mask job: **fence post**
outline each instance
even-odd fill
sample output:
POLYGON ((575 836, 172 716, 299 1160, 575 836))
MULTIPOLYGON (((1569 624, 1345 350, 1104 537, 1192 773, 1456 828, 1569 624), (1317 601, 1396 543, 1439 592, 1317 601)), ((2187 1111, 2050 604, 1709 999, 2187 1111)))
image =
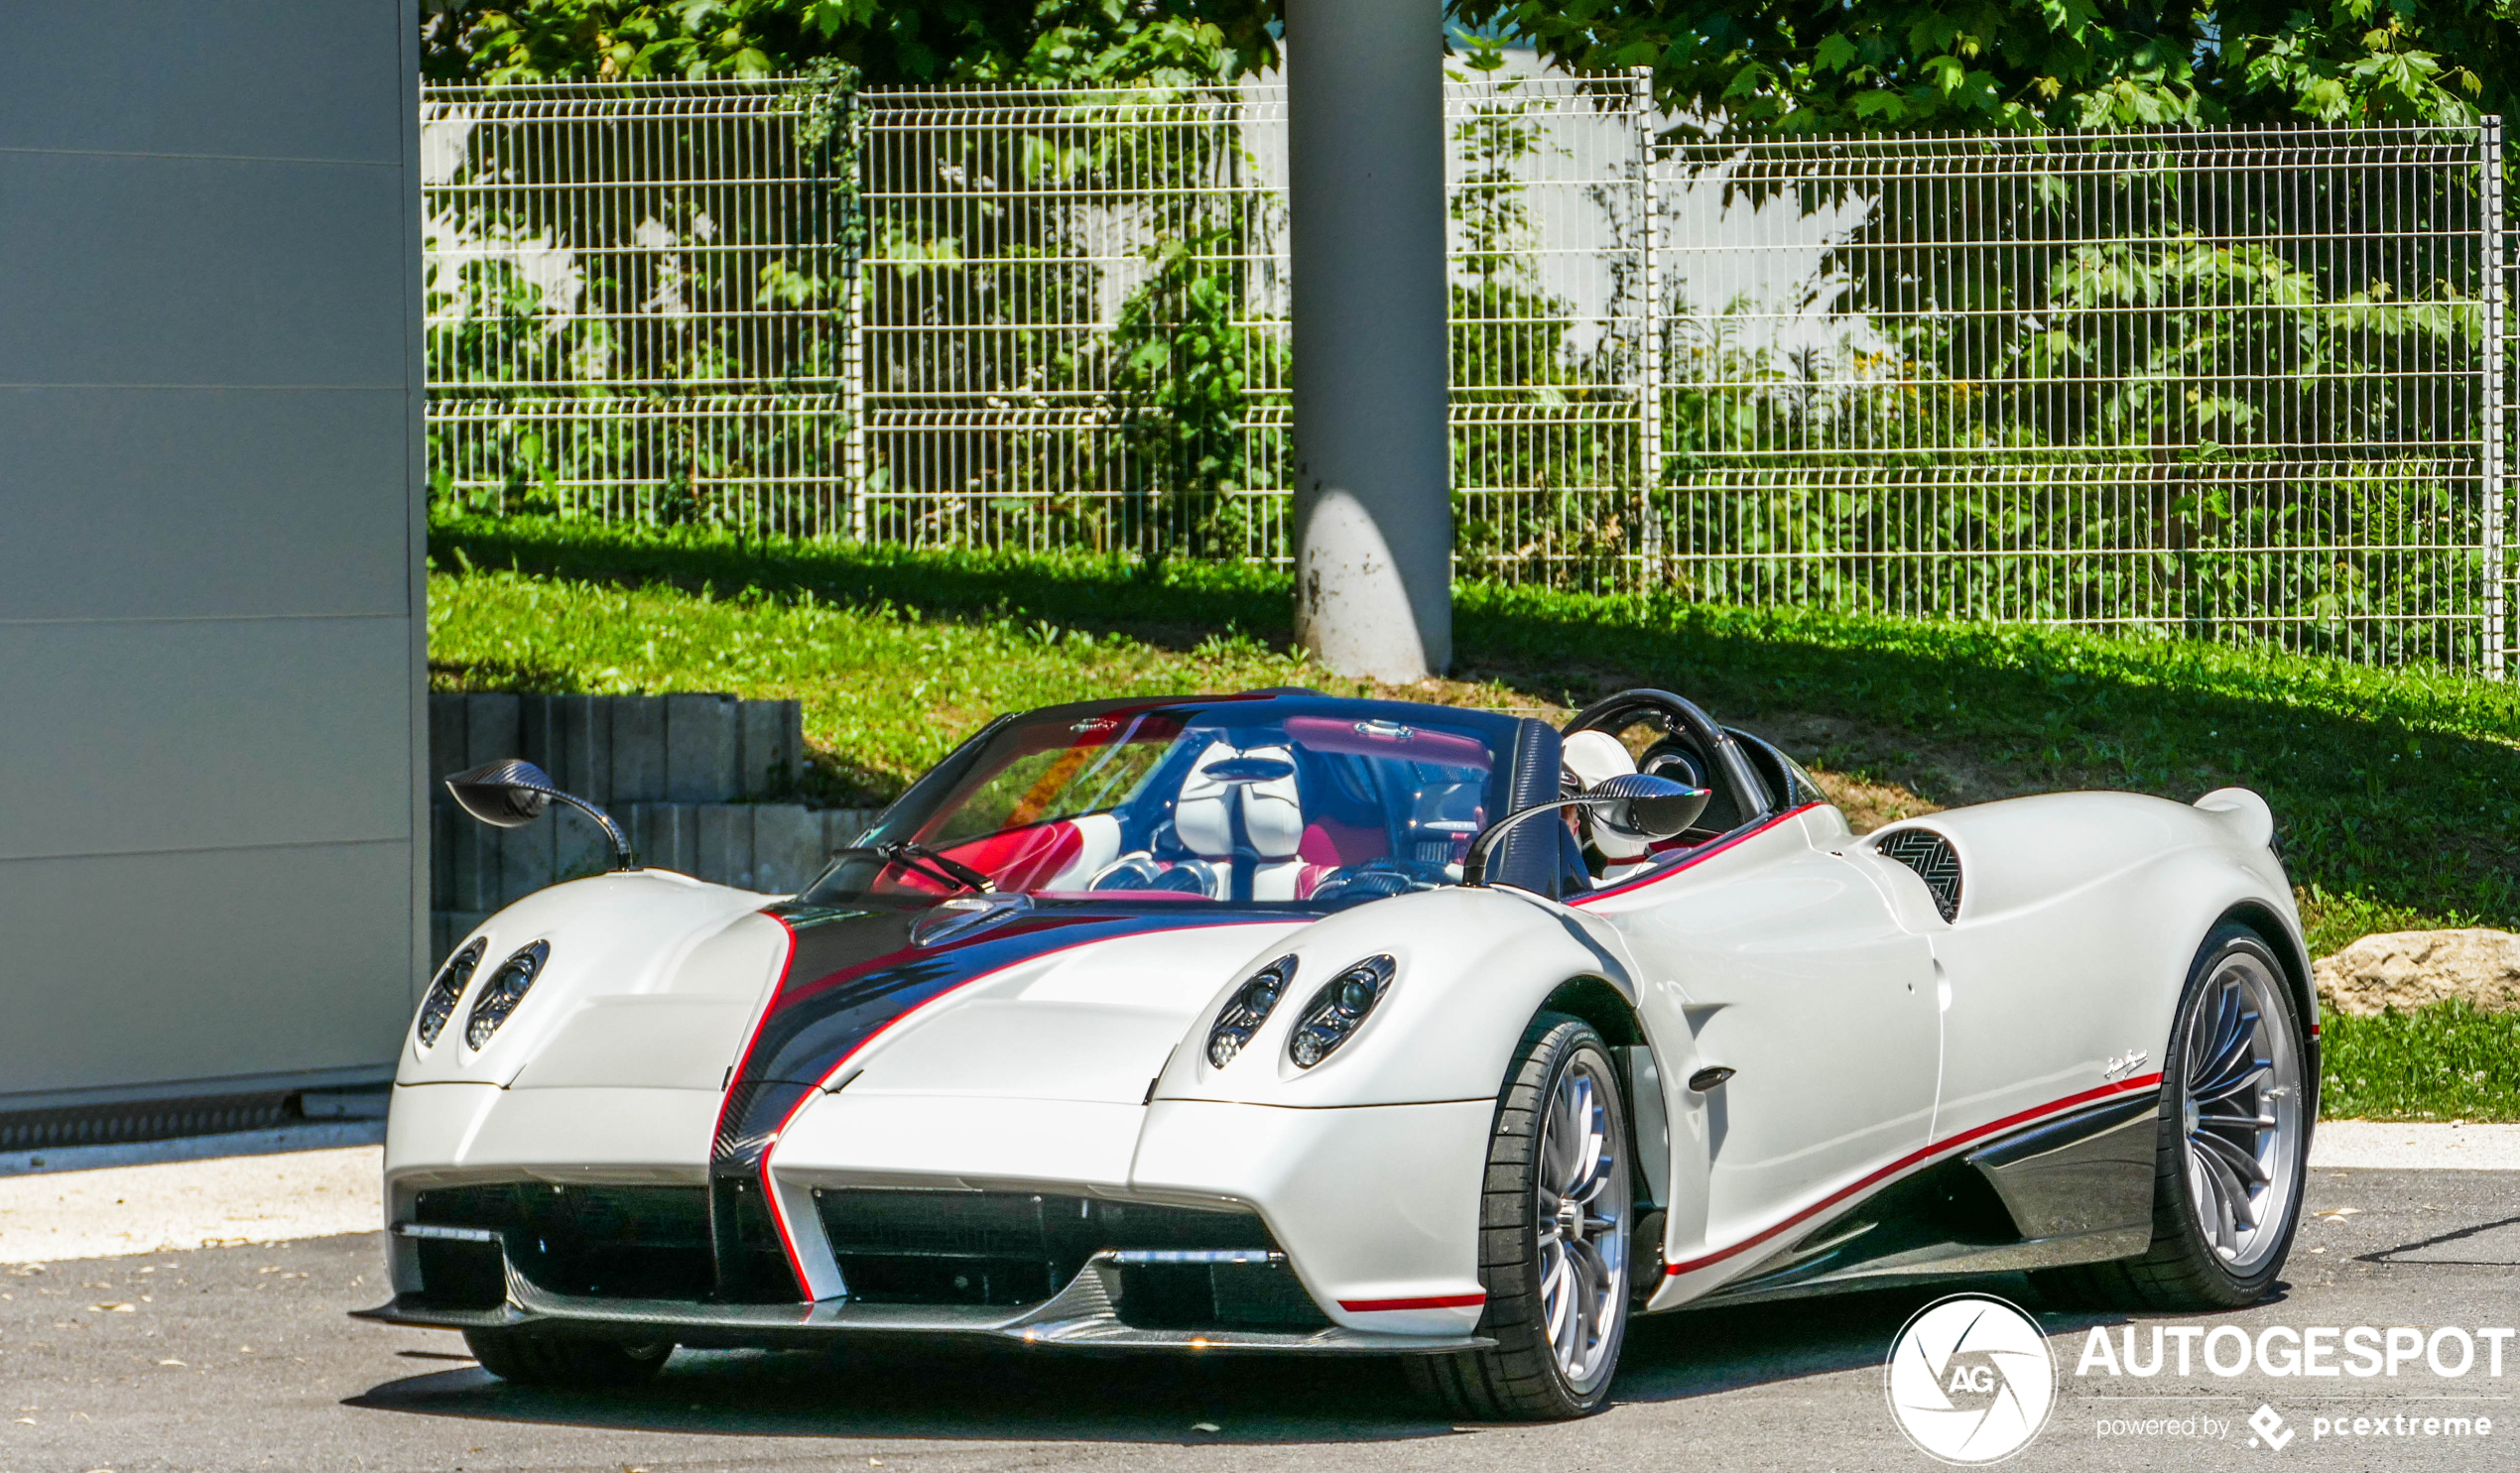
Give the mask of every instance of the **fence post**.
POLYGON ((863 96, 853 90, 846 100, 843 120, 849 178, 846 196, 851 218, 843 222, 844 325, 841 394, 845 426, 842 455, 842 487, 847 500, 848 538, 861 544, 867 537, 865 497, 865 443, 864 258, 871 236, 871 221, 866 204, 866 137, 863 96))
POLYGON ((1289 237, 1292 284, 1295 579, 1296 636, 1331 673, 1409 684, 1447 670, 1451 659, 1451 516, 1448 358, 1449 310, 1442 36, 1440 0, 1292 0, 1286 7, 1289 237))
POLYGON ((1657 136, 1651 65, 1632 68, 1632 103, 1638 155, 1642 248, 1641 383, 1639 411, 1640 464, 1641 583, 1648 591, 1664 582, 1664 530, 1656 502, 1664 465, 1662 380, 1664 342, 1660 255, 1663 218, 1655 162, 1657 136))
POLYGON ((2483 372, 2482 528, 2484 588, 2481 651, 2484 672, 2489 678, 2505 676, 2506 576, 2504 539, 2505 448, 2504 441, 2505 325, 2503 238, 2502 128, 2499 116, 2486 117, 2480 126, 2481 219, 2484 277, 2483 372))

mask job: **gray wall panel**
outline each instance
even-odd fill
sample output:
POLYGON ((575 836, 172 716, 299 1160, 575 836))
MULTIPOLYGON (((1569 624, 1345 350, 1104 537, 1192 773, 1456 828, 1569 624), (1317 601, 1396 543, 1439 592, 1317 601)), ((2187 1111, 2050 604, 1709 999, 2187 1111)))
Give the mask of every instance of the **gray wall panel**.
POLYGON ((421 302, 415 0, 226 0, 216 5, 0 0, 0 1114, 80 1099, 184 1095, 224 1080, 257 1090, 389 1071, 425 960, 426 844, 416 763, 425 747, 421 302))
POLYGON ((434 831, 429 795, 430 718, 427 699, 429 620, 426 576, 428 465, 425 427, 428 378, 423 320, 426 273, 421 243, 424 214, 418 73, 418 0, 399 0, 398 42, 404 61, 400 78, 400 159, 406 249, 404 256, 406 430, 407 595, 410 601, 407 634, 411 689, 410 752, 415 779, 407 787, 414 847, 409 906, 415 921, 404 1013, 415 1010, 437 961, 429 919, 434 831))
POLYGON ((0 858, 412 837, 407 786, 413 781, 405 620, 375 618, 30 623, 0 625, 0 671, 8 672, 8 699, 0 702, 0 749, 12 773, 44 775, 43 783, 14 783, 0 827, 0 858))
POLYGON ((0 153, 0 254, 11 279, 0 306, 0 383, 401 386, 406 370, 402 250, 407 247, 400 172, 381 167, 45 153, 0 153))
POLYGON ((0 444, 9 447, 0 482, 9 488, 9 531, 0 540, 0 619, 262 616, 296 613, 407 615, 407 515, 399 497, 373 494, 372 488, 398 486, 406 473, 405 393, 395 389, 292 392, 181 389, 0 389, 0 444))
POLYGON ((0 1031, 0 1075, 11 1095, 355 1067, 392 1058, 409 1014, 403 978, 412 922, 384 923, 403 915, 411 862, 407 845, 392 843, 0 863, 0 936, 5 936, 10 1024, 0 1031))
POLYGON ((322 0, 172 8, 163 0, 0 0, 0 147, 338 159, 395 164, 401 160, 400 120, 376 102, 400 86, 402 29, 395 5, 322 0))

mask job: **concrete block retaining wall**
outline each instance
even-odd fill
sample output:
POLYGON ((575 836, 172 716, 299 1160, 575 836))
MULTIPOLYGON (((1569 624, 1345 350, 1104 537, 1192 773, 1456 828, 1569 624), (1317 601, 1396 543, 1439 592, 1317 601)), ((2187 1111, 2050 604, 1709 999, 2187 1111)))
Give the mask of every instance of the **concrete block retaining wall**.
POLYGON ((431 781, 494 760, 520 757, 544 769, 563 790, 601 805, 642 802, 718 803, 772 800, 790 796, 804 760, 800 702, 745 700, 719 693, 678 693, 659 696, 527 695, 475 692, 431 695, 431 781))
POLYGON ((879 815, 879 809, 819 809, 776 799, 790 795, 803 754, 800 706, 795 701, 746 701, 714 694, 605 697, 441 692, 431 697, 433 966, 491 913, 549 885, 608 870, 614 862, 609 843, 591 819, 561 804, 533 824, 502 830, 478 823, 455 806, 442 788, 442 776, 500 758, 521 757, 545 769, 562 789, 603 806, 629 835, 641 864, 772 894, 793 894, 822 869, 831 849, 852 843, 879 815))

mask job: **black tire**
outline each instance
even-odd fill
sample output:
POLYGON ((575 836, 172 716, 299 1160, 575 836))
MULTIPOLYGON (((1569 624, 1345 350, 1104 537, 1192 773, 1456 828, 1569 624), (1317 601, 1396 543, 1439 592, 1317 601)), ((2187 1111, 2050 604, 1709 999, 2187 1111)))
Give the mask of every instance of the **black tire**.
POLYGON ((1493 1125, 1480 1211, 1480 1278, 1489 1297, 1476 1332, 1496 1341, 1492 1349, 1449 1355, 1409 1357, 1403 1372, 1416 1392, 1456 1419, 1545 1420, 1585 1416, 1606 1406, 1627 1322, 1630 1298, 1624 1271, 1632 1170, 1631 1140, 1611 1054, 1601 1035, 1579 1019, 1546 1012, 1533 1020, 1508 1073, 1493 1125), (1578 1066, 1609 1087, 1593 1091, 1607 1117, 1603 1132, 1615 1153, 1619 1202, 1610 1236, 1619 1243, 1611 1327, 1597 1339, 1597 1370, 1582 1384, 1570 1379, 1548 1332, 1543 1295, 1540 1189, 1542 1138, 1546 1112, 1568 1071, 1578 1066))
POLYGON ((468 1347, 482 1368, 500 1379, 522 1385, 578 1390, 618 1389, 644 1384, 664 1366, 674 1347, 671 1341, 637 1345, 599 1339, 560 1336, 528 1327, 472 1328, 463 1332, 468 1347))
POLYGON ((2283 964, 2258 931, 2236 923, 2218 926, 2202 946, 2182 995, 2164 1059, 2151 1243, 2146 1253, 2129 1259, 2041 1271, 2030 1276, 2043 1298, 2056 1305, 2142 1311, 2194 1311, 2235 1308, 2259 1302, 2271 1292, 2291 1248, 2300 1216, 2316 1094, 2316 1059, 2283 964), (2246 1270, 2236 1272, 2207 1239, 2189 1174, 2185 1111, 2194 1016, 2214 980, 2236 962, 2261 968, 2274 984, 2266 990, 2277 1016, 2266 1021, 2288 1037, 2297 1070, 2296 1126, 2282 1190, 2281 1221, 2273 1224, 2274 1239, 2246 1270))

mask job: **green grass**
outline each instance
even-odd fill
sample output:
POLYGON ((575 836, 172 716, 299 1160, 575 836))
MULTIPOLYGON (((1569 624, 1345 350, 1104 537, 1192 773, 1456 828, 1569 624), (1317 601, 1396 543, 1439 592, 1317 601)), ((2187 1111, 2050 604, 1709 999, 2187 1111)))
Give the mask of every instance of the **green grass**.
POLYGON ((2520 908, 2520 697, 2510 686, 2433 671, 2381 671, 2335 662, 2182 641, 2103 637, 2075 631, 1853 618, 1818 612, 1765 612, 1479 588, 1460 601, 1485 658, 1536 663, 1555 653, 1640 669, 1744 719, 1768 708, 1826 711, 1860 718, 1944 747, 1961 747, 2019 788, 2119 788, 2189 800, 2217 786, 2246 785, 2269 798, 2316 949, 2323 955, 2371 930, 2458 924, 2513 925, 2520 908))
POLYGON ((2394 1012, 2366 1018, 2331 1015, 2324 1021, 2323 1114, 2332 1118, 2497 1121, 2520 1119, 2520 1013, 2483 1013, 2462 1002, 2450 1002, 2402 1014, 2394 1012))
MULTIPOLYGON (((2036 629, 1696 606, 1669 600, 1471 585, 1456 593, 1456 675, 1436 697, 1500 705, 1576 705, 1627 682, 1673 687, 1741 726, 1820 716, 1855 733, 1810 757, 1841 771, 1907 781, 1938 802, 1968 796, 1931 791, 1936 762, 1957 754, 1999 792, 2094 786, 2187 798, 2231 783, 2255 788, 2272 803, 2316 954, 2374 930, 2468 924, 2520 926, 2520 696, 2511 687, 2439 672, 2382 670, 2200 643, 2036 629)), ((1356 693, 1290 651, 1288 582, 1268 569, 1059 555, 851 548, 542 520, 447 519, 433 527, 432 668, 440 686, 589 692, 703 688, 801 698, 818 758, 814 794, 833 802, 887 798, 990 714, 1069 698, 1294 683, 1356 693)), ((2446 1118, 2508 1118, 2520 1110, 2440 1087, 2407 1096, 2446 1118)), ((2415 1079, 2440 1039, 2405 1020, 2404 1068, 2354 1077, 2415 1079)), ((2387 1023, 2342 1021, 2331 1038, 2390 1038, 2387 1023)))

